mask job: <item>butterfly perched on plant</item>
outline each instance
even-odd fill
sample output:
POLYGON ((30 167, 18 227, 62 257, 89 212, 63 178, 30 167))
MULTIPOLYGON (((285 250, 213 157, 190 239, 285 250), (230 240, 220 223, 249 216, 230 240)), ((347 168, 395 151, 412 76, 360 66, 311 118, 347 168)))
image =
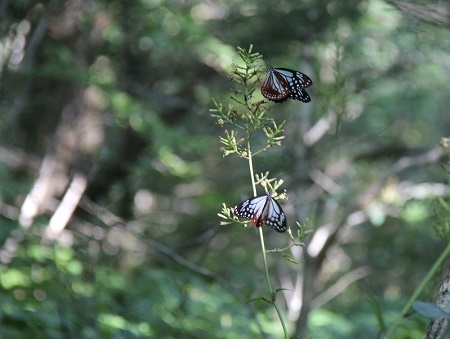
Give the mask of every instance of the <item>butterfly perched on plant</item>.
POLYGON ((277 103, 282 103, 288 99, 299 100, 306 103, 311 101, 309 94, 303 89, 310 87, 313 83, 311 79, 306 74, 296 71, 284 68, 277 68, 269 67, 267 71, 267 75, 262 86, 261 91, 262 95, 266 98, 277 103))
POLYGON ((251 219, 251 223, 256 227, 260 227, 265 224, 279 232, 285 232, 287 229, 286 217, 279 203, 273 198, 271 193, 260 195, 244 201, 234 209, 235 215, 242 218, 251 219))

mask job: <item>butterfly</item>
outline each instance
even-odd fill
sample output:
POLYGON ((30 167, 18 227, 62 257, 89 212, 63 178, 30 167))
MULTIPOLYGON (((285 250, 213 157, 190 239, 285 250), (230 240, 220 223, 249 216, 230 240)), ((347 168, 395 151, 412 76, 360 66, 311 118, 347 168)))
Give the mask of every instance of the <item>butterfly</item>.
POLYGON ((282 103, 288 99, 299 100, 306 103, 311 101, 309 94, 304 89, 311 86, 313 82, 306 74, 296 71, 284 68, 277 68, 269 67, 267 71, 267 75, 262 86, 261 91, 262 95, 266 98, 277 103, 282 103))
POLYGON ((264 223, 273 229, 279 232, 285 232, 287 229, 286 217, 281 207, 277 201, 272 198, 272 193, 267 193, 269 194, 260 195, 244 201, 235 208, 234 212, 236 216, 248 219, 251 219, 252 224, 257 227, 261 227, 264 223))

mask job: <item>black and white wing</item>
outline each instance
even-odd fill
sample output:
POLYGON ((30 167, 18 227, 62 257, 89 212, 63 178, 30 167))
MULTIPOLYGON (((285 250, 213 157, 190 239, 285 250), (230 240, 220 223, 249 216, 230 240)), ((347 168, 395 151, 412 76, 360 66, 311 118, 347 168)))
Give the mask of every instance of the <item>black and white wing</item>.
POLYGON ((297 100, 307 103, 311 101, 311 99, 308 93, 304 89, 300 89, 294 92, 290 92, 288 96, 289 99, 297 100))
POLYGON ((306 74, 296 71, 284 68, 277 68, 269 67, 266 78, 261 89, 262 95, 269 100, 279 103, 286 101, 288 99, 300 100, 306 103, 311 101, 309 94, 303 89, 311 86, 313 82, 306 74))
POLYGON ((267 218, 266 223, 270 228, 274 229, 279 232, 285 232, 287 229, 287 224, 286 217, 280 205, 276 200, 271 197, 269 197, 269 205, 267 218))
POLYGON ((236 216, 241 217, 247 219, 251 219, 254 226, 261 227, 265 222, 265 214, 267 214, 266 210, 268 195, 261 195, 250 199, 246 200, 236 207, 234 211, 236 216))
POLYGON ((262 195, 246 200, 236 207, 234 211, 236 216, 251 220, 252 224, 257 227, 261 227, 265 224, 279 232, 283 232, 286 231, 287 227, 286 217, 281 207, 277 201, 273 199, 270 193, 266 195, 262 195))
POLYGON ((263 84, 261 88, 261 92, 263 96, 269 100, 279 103, 286 101, 288 97, 290 91, 289 84, 283 76, 277 72, 274 68, 270 67, 267 72, 267 75, 263 84))

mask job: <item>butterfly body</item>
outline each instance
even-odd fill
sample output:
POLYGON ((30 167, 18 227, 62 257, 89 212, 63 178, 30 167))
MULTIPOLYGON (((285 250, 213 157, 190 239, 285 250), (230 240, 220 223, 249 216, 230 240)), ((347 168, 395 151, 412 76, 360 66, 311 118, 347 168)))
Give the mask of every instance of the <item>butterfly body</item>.
POLYGON ((299 100, 306 103, 312 101, 308 93, 304 89, 311 86, 313 82, 306 74, 296 71, 284 68, 277 68, 269 67, 267 71, 267 75, 262 86, 261 91, 262 95, 266 98, 277 103, 282 103, 288 99, 299 100))
POLYGON ((279 232, 283 232, 286 231, 287 227, 286 217, 278 202, 272 198, 271 193, 268 194, 260 195, 250 199, 246 200, 236 207, 234 211, 236 216, 248 219, 250 219, 252 224, 257 227, 261 227, 265 224, 279 232))

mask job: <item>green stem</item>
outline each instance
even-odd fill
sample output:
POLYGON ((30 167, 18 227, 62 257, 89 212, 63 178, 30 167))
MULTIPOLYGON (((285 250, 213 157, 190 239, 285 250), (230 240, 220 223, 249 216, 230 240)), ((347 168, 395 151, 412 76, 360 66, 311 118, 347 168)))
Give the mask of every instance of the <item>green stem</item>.
MULTIPOLYGON (((284 337, 287 339, 289 338, 285 323, 281 312, 276 302, 276 294, 273 290, 271 285, 268 267, 263 233, 262 227, 258 227, 260 236, 261 245, 261 249, 263 260, 266 280, 269 292, 270 292, 270 302, 275 308, 278 316, 282 325, 284 333, 284 337)), ((258 195, 257 194, 254 173, 251 145, 250 141, 254 130, 248 130, 247 141, 247 147, 249 166, 250 173, 253 191, 254 196, 258 195)), ((243 77, 244 91, 244 99, 246 107, 251 111, 251 108, 248 99, 249 98, 248 93, 247 79, 249 76, 249 65, 247 61, 247 66, 245 70, 245 77, 243 77)), ((249 52, 251 52, 251 46, 249 52)))
POLYGON ((283 328, 285 339, 289 338, 285 323, 281 312, 276 302, 276 295, 273 291, 271 284, 270 279, 267 262, 265 246, 263 232, 262 227, 259 227, 259 232, 260 236, 261 246, 263 260, 265 271, 265 275, 267 284, 271 297, 271 303, 275 308, 283 328))
POLYGON ((409 311, 413 303, 424 289, 426 285, 432 278, 438 270, 442 263, 446 259, 450 252, 450 242, 427 274, 420 284, 411 296, 399 315, 390 327, 389 330, 384 338, 387 339, 391 337, 394 333, 399 324, 405 316, 409 311))
POLYGON ((252 154, 250 146, 250 140, 248 140, 247 146, 249 165, 250 173, 252 185, 253 191, 253 195, 256 196, 257 194, 256 190, 256 186, 254 176, 253 165, 252 158, 252 154))
POLYGON ((285 339, 287 339, 289 338, 285 323, 283 317, 279 308, 276 302, 273 303, 273 304, 275 308, 281 322, 283 328, 285 339))
POLYGON ((269 291, 271 295, 272 298, 273 296, 273 291, 271 285, 270 279, 267 262, 265 246, 263 233, 262 228, 263 227, 258 227, 259 231, 261 244, 262 255, 264 264, 266 280, 269 291))
MULTIPOLYGON (((263 260, 266 280, 269 292, 271 297, 270 302, 275 308, 283 328, 285 339, 289 338, 285 323, 281 312, 275 300, 276 296, 273 290, 271 285, 268 267, 266 255, 265 245, 263 233, 263 228, 258 226, 259 232, 261 245, 261 249, 263 260)), ((250 140, 248 140, 247 146, 249 165, 251 179, 254 196, 257 195, 255 182, 254 177, 253 165, 251 149, 250 144, 250 140)))
POLYGON ((276 293, 274 293, 272 289, 272 285, 270 282, 269 270, 269 266, 267 264, 266 251, 266 247, 264 244, 264 235, 262 229, 262 227, 259 227, 259 239, 261 239, 261 250, 263 258, 264 266, 264 271, 266 275, 267 288, 269 289, 271 299, 270 300, 271 303, 277 312, 279 318, 281 323, 281 326, 283 326, 284 337, 287 339, 289 337, 284 320, 279 307, 275 298, 276 298, 276 293))

